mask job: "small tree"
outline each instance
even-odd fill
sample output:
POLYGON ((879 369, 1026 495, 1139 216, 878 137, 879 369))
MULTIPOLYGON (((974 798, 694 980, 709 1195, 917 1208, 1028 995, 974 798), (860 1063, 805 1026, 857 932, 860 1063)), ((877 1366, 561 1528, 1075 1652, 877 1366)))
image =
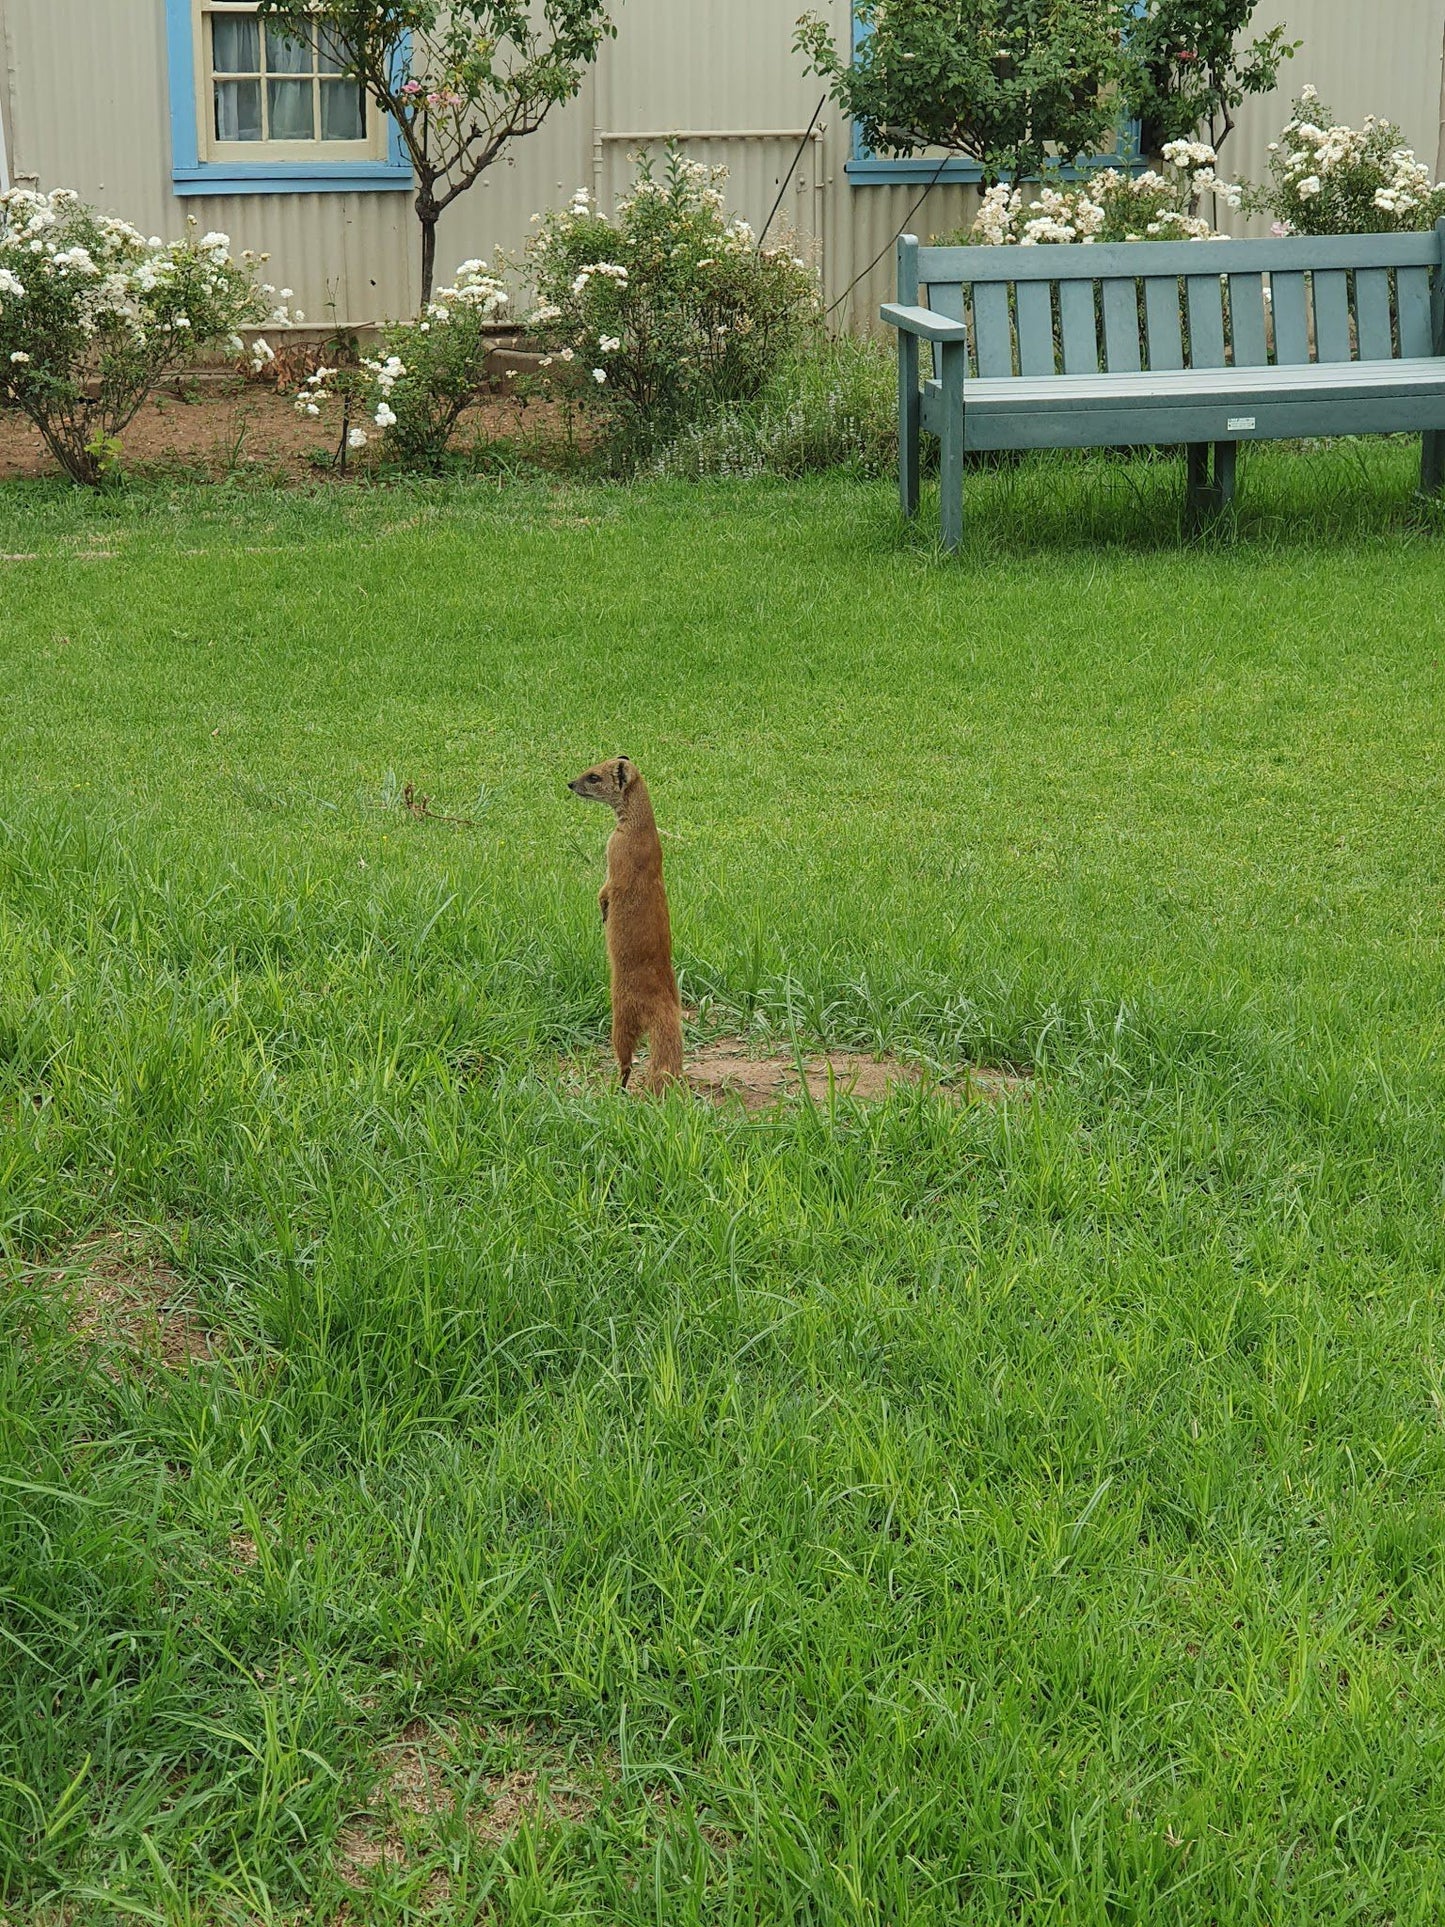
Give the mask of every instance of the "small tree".
POLYGON ((1242 40, 1256 9, 1257 0, 1150 0, 1129 26, 1124 50, 1124 96, 1129 113, 1140 121, 1142 151, 1156 155, 1169 143, 1203 131, 1218 152, 1235 126, 1233 112, 1247 95, 1263 93, 1274 87, 1284 60, 1293 56, 1301 42, 1287 42, 1281 25, 1249 41, 1242 40))
POLYGON ((828 22, 815 13, 800 20, 795 43, 841 108, 860 125, 869 147, 885 154, 906 154, 937 146, 976 160, 988 182, 1015 182, 1039 171, 1050 161, 1071 162, 1112 142, 1117 124, 1121 40, 1131 0, 857 0, 857 49, 835 45, 828 22))
POLYGON ((586 69, 613 28, 601 0, 385 0, 259 0, 258 12, 297 40, 318 35, 337 68, 361 83, 375 105, 395 122, 418 180, 415 206, 422 233, 421 273, 423 305, 431 299, 435 269, 437 224, 445 209, 480 178, 512 141, 537 131, 553 107, 576 96, 586 69))

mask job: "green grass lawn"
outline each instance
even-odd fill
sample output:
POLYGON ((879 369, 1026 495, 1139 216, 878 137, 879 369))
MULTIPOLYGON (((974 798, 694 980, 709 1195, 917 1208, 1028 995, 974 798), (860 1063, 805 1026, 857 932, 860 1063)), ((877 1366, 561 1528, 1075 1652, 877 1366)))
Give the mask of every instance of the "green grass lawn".
POLYGON ((0 490, 0 1250, 0 1908, 11 1922, 411 1920, 680 1923, 1437 1923, 1445 1910, 1445 1176, 1442 534, 1409 508, 1410 448, 1258 453, 1236 526, 1192 549, 1177 540, 1179 465, 1057 461, 971 477, 968 552, 949 565, 877 485, 356 490, 306 496, 154 485, 110 497, 0 490), (605 965, 595 906, 607 820, 563 788, 583 764, 622 751, 640 762, 663 824, 683 991, 718 1025, 1035 1070, 1031 1100, 961 1107, 927 1093, 748 1117, 677 1094, 654 1106, 566 1073, 606 1040, 605 965), (172 1368, 93 1335, 84 1307, 130 1266, 187 1300, 210 1353, 172 1368), (399 803, 407 781, 475 828, 416 821, 399 803))

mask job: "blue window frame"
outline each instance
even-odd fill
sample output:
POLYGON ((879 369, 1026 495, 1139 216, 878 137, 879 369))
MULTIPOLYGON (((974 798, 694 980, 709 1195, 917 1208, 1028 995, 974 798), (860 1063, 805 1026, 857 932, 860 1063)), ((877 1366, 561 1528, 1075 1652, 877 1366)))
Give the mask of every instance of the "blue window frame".
POLYGON ((198 100, 194 0, 165 0, 168 50, 173 190, 177 195, 256 194, 368 191, 408 191, 413 185, 411 166, 394 123, 388 123, 386 157, 362 160, 294 159, 248 162, 203 159, 200 149, 200 104, 198 100))
MULTIPOLYGON (((852 122, 850 158, 845 162, 844 174, 854 186, 883 185, 979 184, 983 178, 982 166, 969 158, 954 156, 942 161, 922 155, 878 158, 865 145, 860 124, 852 122)), ((1142 172, 1145 164, 1139 154, 1140 123, 1132 120, 1122 124, 1114 151, 1057 169, 1059 179, 1076 180, 1110 166, 1132 172, 1142 172)), ((852 40, 854 55, 870 29, 852 12, 852 40)))

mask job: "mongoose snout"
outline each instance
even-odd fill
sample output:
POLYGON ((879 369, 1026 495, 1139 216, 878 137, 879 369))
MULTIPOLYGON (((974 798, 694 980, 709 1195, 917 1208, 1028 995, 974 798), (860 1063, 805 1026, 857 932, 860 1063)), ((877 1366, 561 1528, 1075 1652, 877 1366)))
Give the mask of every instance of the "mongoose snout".
POLYGON ((669 912, 662 874, 662 850, 649 793, 635 765, 625 756, 594 765, 568 783, 569 790, 583 798, 605 803, 613 809, 617 824, 608 840, 606 878, 598 899, 605 930, 611 975, 612 1039, 623 1088, 628 1086, 636 1047, 646 1037, 649 1050, 645 1087, 654 1091, 682 1074, 682 1041, 680 1001, 672 963, 669 912))

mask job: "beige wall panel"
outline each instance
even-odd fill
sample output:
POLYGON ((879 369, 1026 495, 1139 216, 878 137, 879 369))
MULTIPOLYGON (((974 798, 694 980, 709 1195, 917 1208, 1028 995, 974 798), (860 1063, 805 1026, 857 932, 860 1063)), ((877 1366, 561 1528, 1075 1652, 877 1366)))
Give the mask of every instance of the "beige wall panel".
POLYGON ((384 318, 413 312, 418 302, 420 249, 410 195, 390 192, 379 194, 292 194, 198 197, 174 200, 171 229, 193 214, 203 229, 217 228, 230 235, 234 253, 247 248, 270 255, 263 277, 279 288, 290 287, 308 329, 330 325, 364 327, 384 318))
POLYGON ((900 228, 925 240, 952 235, 971 222, 978 207, 978 192, 972 187, 950 184, 927 189, 920 185, 851 187, 843 179, 840 165, 826 211, 835 224, 837 239, 828 247, 825 298, 832 312, 830 326, 848 331, 882 333, 878 306, 895 298, 895 235, 900 228))
POLYGON ((805 126, 823 88, 791 48, 796 18, 805 8, 791 0, 618 0, 613 11, 619 33, 604 53, 598 74, 599 126, 615 131, 776 129, 805 126))
POLYGON ((11 172, 19 185, 71 186, 98 205, 152 232, 175 226, 169 184, 169 109, 163 7, 155 0, 6 0, 5 15, 10 92, 11 172))

